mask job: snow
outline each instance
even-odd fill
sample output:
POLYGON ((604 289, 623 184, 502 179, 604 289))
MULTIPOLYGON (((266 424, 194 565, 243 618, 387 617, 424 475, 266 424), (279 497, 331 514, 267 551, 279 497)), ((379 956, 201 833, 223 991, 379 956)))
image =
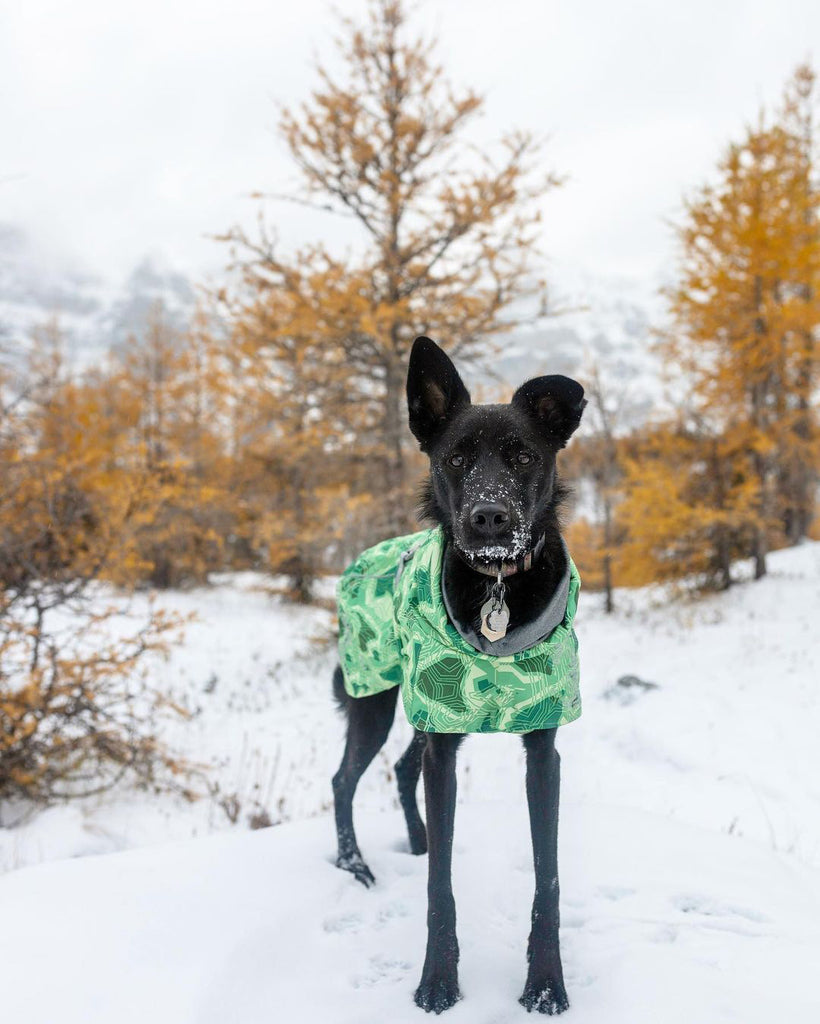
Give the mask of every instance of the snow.
MULTIPOLYGON (((331 864, 330 822, 325 817, 252 833, 176 843, 109 856, 59 862, 6 875, 0 887, 3 922, 0 953, 6 1019, 34 1024, 140 1024, 148 1020, 173 1024, 261 1024, 273 1020, 404 1024, 422 1018, 410 999, 424 959, 425 861, 403 851, 401 817, 394 812, 364 818, 360 832, 379 882, 370 892, 331 864)), ((565 806, 561 835, 564 963, 574 1022, 701 1021, 810 1021, 817 1006, 812 974, 820 948, 820 876, 771 851, 627 807, 584 803, 565 806)), ((452 1021, 512 1022, 525 1019, 516 1001, 522 987, 532 881, 525 810, 519 801, 477 801, 459 808, 454 856, 454 882, 459 916, 462 1000, 448 1015, 452 1021)))
MULTIPOLYGON (((199 614, 180 650, 154 670, 200 711, 165 737, 194 759, 214 763, 210 775, 240 806, 235 824, 213 799, 195 803, 123 790, 101 799, 53 809, 14 829, 0 830, 0 974, 4 1019, 35 1024, 267 1022, 273 1020, 400 1023, 422 1019, 411 998, 424 956, 426 859, 409 855, 390 767, 411 735, 402 719, 361 785, 355 808, 362 850, 379 882, 370 892, 335 868, 329 780, 341 754, 344 727, 329 698, 333 650, 311 641, 331 626, 330 612, 289 607, 263 590, 261 577, 225 577, 211 589, 164 596, 164 605, 199 614), (248 832, 248 816, 264 808, 277 827, 248 832)), ((773 554, 770 577, 700 602, 670 604, 661 590, 618 592, 616 616, 604 616, 598 596, 583 593, 576 627, 581 641, 584 716, 558 733, 563 777, 560 846, 563 959, 573 1022, 815 1022, 820 1004, 812 969, 820 957, 820 652, 815 621, 820 595, 820 543, 773 554), (657 689, 615 685, 626 674, 657 684, 657 689)), ((523 986, 532 879, 520 743, 512 736, 468 739, 460 755, 454 862, 463 998, 447 1019, 498 1024, 526 1019, 516 1000, 523 986)))

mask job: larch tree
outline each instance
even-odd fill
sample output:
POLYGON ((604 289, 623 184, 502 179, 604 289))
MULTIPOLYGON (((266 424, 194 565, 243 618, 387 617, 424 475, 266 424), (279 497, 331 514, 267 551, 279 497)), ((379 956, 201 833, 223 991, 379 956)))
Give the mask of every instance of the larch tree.
POLYGON ((174 757, 156 737, 161 717, 188 713, 152 683, 145 670, 146 658, 166 652, 183 622, 154 608, 136 620, 122 599, 96 585, 100 579, 132 579, 135 569, 134 521, 143 498, 143 481, 128 471, 127 442, 114 425, 102 392, 75 379, 65 370, 59 329, 52 323, 36 336, 28 364, 3 380, 4 403, 0 409, 0 826, 7 822, 9 809, 20 815, 33 805, 102 790, 128 775, 144 786, 178 786, 174 777, 188 775, 190 768, 174 757))
POLYGON ((688 425, 700 424, 705 438, 714 440, 733 461, 727 474, 732 494, 714 484, 701 497, 716 510, 728 503, 736 519, 741 511, 757 578, 766 573, 766 554, 780 534, 784 511, 780 482, 789 480, 789 515, 802 524, 792 530, 795 536, 806 529, 816 461, 814 413, 811 400, 815 370, 813 339, 820 318, 816 298, 817 246, 817 192, 811 187, 812 163, 805 132, 811 77, 807 69, 799 69, 787 91, 786 105, 770 126, 762 116, 741 142, 732 144, 719 164, 715 182, 703 187, 686 204, 684 221, 678 231, 680 246, 678 282, 668 293, 672 324, 663 341, 665 356, 686 381, 688 425))
POLYGON ((319 66, 319 86, 298 109, 283 111, 279 128, 300 175, 300 190, 287 198, 352 218, 364 242, 352 257, 338 258, 320 243, 288 256, 279 251, 274 233, 262 226, 257 237, 237 228, 229 234, 242 278, 235 311, 241 336, 266 354, 280 387, 279 412, 291 421, 289 438, 294 464, 305 465, 306 452, 324 461, 340 437, 348 454, 357 455, 385 513, 371 528, 384 535, 411 527, 407 472, 409 437, 405 424, 404 383, 409 346, 416 335, 427 332, 464 359, 479 353, 492 337, 515 326, 525 297, 543 292, 534 272, 539 220, 538 199, 558 182, 553 175, 539 173, 539 144, 528 133, 513 134, 502 140, 495 158, 470 148, 465 134, 482 109, 482 99, 472 91, 457 92, 435 59, 433 43, 410 36, 402 0, 372 0, 364 24, 342 18, 340 73, 319 66))
POLYGON ((732 581, 731 571, 732 561, 747 555, 755 518, 756 485, 752 475, 737 471, 747 457, 744 434, 713 430, 708 420, 683 412, 676 420, 652 424, 622 440, 619 462, 622 469, 617 522, 624 535, 618 548, 618 580, 624 585, 642 586, 657 581, 676 581, 685 577, 695 588, 727 590, 732 581))
POLYGON ((793 240, 790 285, 782 292, 782 300, 787 309, 790 329, 784 338, 788 376, 784 416, 785 422, 778 467, 777 489, 784 532, 788 542, 794 544, 806 537, 813 517, 820 461, 820 437, 814 400, 817 386, 818 356, 816 335, 820 318, 820 186, 814 109, 817 103, 816 75, 808 65, 800 65, 787 86, 779 117, 782 128, 783 157, 788 169, 787 211, 791 215, 793 240))
POLYGON ((232 493, 232 468, 227 433, 232 379, 227 371, 219 339, 213 335, 203 314, 198 314, 186 330, 173 329, 160 302, 149 311, 143 329, 112 354, 109 364, 89 379, 88 387, 108 397, 110 417, 120 434, 123 454, 134 477, 146 481, 145 496, 138 510, 135 537, 142 564, 142 576, 155 586, 166 587, 204 579, 209 570, 222 568, 224 542, 236 529, 235 512, 239 497, 232 493))
POLYGON ((590 361, 582 377, 588 403, 585 436, 578 439, 568 466, 571 472, 591 488, 591 517, 583 516, 575 520, 569 528, 569 538, 577 562, 591 579, 593 588, 603 590, 606 614, 614 611, 614 591, 618 550, 623 536, 616 517, 623 471, 621 463, 622 436, 625 432, 631 408, 629 390, 622 385, 609 389, 605 383, 605 375, 599 361, 590 361))

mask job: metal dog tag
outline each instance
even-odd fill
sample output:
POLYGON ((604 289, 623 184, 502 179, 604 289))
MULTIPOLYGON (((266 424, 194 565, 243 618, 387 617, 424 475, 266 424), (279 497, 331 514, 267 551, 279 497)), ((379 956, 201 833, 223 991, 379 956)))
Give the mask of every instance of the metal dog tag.
POLYGON ((482 607, 480 612, 481 620, 481 632, 490 642, 494 642, 506 636, 510 615, 509 609, 506 603, 502 601, 501 606, 497 606, 496 602, 491 598, 482 607))

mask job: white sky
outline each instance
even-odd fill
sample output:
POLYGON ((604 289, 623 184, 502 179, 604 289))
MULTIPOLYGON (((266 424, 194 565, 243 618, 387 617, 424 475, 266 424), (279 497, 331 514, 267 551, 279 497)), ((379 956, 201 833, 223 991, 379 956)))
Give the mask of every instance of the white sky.
MULTIPOLYGON (((277 102, 298 103, 315 81, 311 58, 316 52, 333 60, 331 7, 323 0, 0 0, 0 221, 20 225, 51 260, 117 279, 149 252, 194 276, 221 268, 228 254, 208 237, 241 220, 251 224, 256 206, 247 197, 252 190, 283 190, 294 180, 286 151, 276 136, 277 102)), ((616 1, 421 0, 415 23, 439 34, 439 57, 456 85, 473 85, 488 99, 480 132, 489 138, 516 126, 549 135, 548 163, 571 180, 545 200, 544 246, 557 279, 571 272, 624 276, 650 291, 672 257, 672 238, 664 220, 675 215, 681 195, 708 175, 726 142, 754 117, 760 103, 776 101, 787 75, 820 41, 820 2, 813 0, 616 1)), ((279 203, 273 211, 285 246, 348 230, 340 220, 279 203)), ((351 15, 363 9, 363 0, 343 0, 337 5, 351 15)))

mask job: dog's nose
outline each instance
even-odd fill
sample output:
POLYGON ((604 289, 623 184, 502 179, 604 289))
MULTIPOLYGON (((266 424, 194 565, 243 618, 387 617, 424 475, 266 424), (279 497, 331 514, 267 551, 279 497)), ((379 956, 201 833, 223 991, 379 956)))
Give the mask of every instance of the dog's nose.
POLYGON ((489 537, 497 536, 508 529, 510 522, 510 515, 508 506, 500 502, 479 502, 472 507, 470 515, 470 523, 477 533, 489 537))

